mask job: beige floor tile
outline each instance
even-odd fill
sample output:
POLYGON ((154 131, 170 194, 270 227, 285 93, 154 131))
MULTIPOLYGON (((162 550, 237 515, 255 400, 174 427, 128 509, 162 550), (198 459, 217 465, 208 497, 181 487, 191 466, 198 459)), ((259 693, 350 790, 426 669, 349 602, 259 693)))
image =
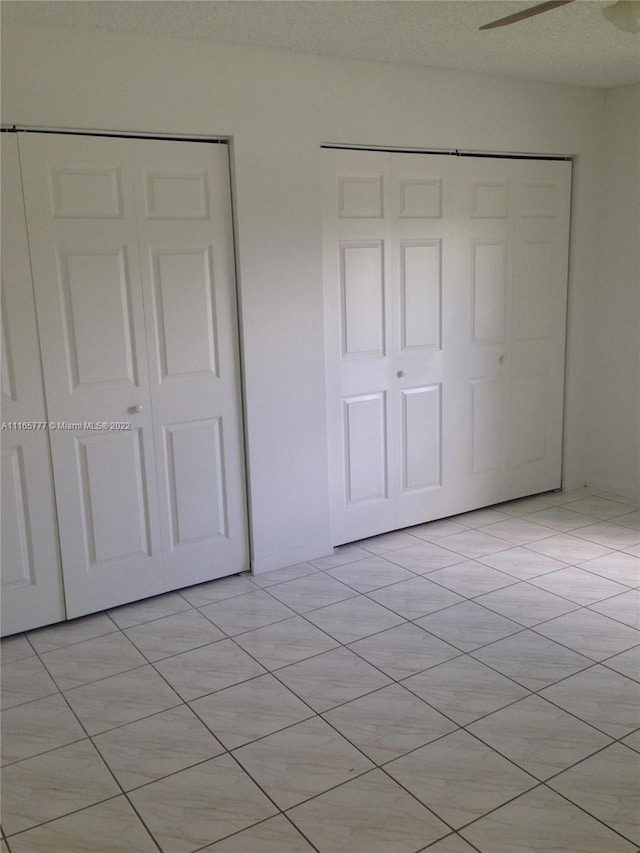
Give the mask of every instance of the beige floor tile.
POLYGON ((521 580, 526 580, 566 566, 566 563, 538 553, 525 547, 516 547, 479 558, 479 561, 521 580))
POLYGON ((86 737, 84 730, 61 695, 57 694, 2 711, 0 716, 2 736, 1 740, 2 764, 15 762, 68 744, 86 737))
POLYGON ((629 510, 629 504, 593 495, 577 501, 572 504, 571 508, 575 511, 583 513, 598 519, 607 519, 622 515, 628 514, 629 510))
POLYGON ((12 853, 86 853, 157 853, 157 847, 133 809, 124 796, 119 796, 11 837, 12 853))
POLYGON ((140 786, 219 755, 223 750, 217 740, 188 707, 180 706, 96 736, 93 742, 125 791, 140 786))
POLYGON ((530 580, 529 583, 547 591, 565 598, 577 604, 588 605, 627 591, 627 587, 605 578, 600 577, 577 567, 569 567, 530 580))
POLYGON ((573 534, 611 549, 621 549, 637 545, 640 541, 640 531, 611 522, 601 522, 577 529, 573 534))
POLYGON ((346 544, 335 548, 333 553, 324 557, 310 561, 311 565, 323 571, 357 560, 370 556, 370 552, 355 544, 346 544))
POLYGON ((247 593, 255 592, 256 588, 249 575, 238 575, 223 578, 196 585, 180 590, 179 594, 188 602, 196 607, 201 607, 214 602, 224 600, 247 593))
POLYGON ((415 542, 409 531, 398 530, 361 540, 356 544, 372 554, 383 554, 413 545, 415 542))
POLYGON ((102 613, 87 616, 31 631, 27 635, 34 649, 40 654, 111 633, 117 631, 117 627, 107 614, 102 613))
POLYGON ((377 764, 382 764, 421 746, 455 729, 456 725, 400 685, 391 685, 327 712, 323 716, 335 728, 377 764))
POLYGON ((357 595, 356 591, 326 574, 320 573, 286 582, 273 587, 270 591, 273 596, 297 613, 304 613, 357 595))
POLYGON ((342 643, 349 643, 403 623, 404 619, 381 605, 364 596, 358 596, 305 614, 307 619, 321 629, 342 643))
POLYGON ((579 564, 579 567, 592 573, 632 588, 640 587, 640 557, 622 552, 613 552, 602 557, 596 558, 579 564))
POLYGON ((536 523, 532 520, 528 520, 519 516, 506 521, 499 522, 482 527, 482 531, 486 533, 500 538, 515 545, 522 545, 548 537, 556 534, 558 532, 551 527, 544 526, 542 522, 536 523))
POLYGON ((37 657, 32 656, 19 660, 2 664, 0 671, 1 684, 0 699, 2 709, 10 708, 28 702, 59 692, 55 683, 37 657))
POLYGON ((600 665, 597 665, 541 691, 541 695, 593 726, 613 737, 618 738, 625 736, 640 726, 640 683, 600 665))
MULTIPOLYGON (((387 554, 386 559, 401 567, 421 575, 427 574, 437 569, 443 568, 463 561, 464 557, 438 544, 416 539, 416 543, 409 547, 387 554)), ((468 533, 468 529, 462 528, 463 532, 468 533)))
POLYGON ((539 853, 543 851, 561 851, 565 853, 628 853, 636 853, 635 847, 558 795, 541 787, 525 794, 461 831, 462 835, 484 853, 539 853))
POLYGON ((414 623, 463 651, 470 651, 522 631, 522 626, 474 602, 467 601, 431 614, 417 620, 414 623))
POLYGON ((35 654, 34 650, 24 634, 19 634, 12 636, 3 638, 0 642, 0 659, 3 665, 14 661, 34 656, 35 654))
POLYGON ((314 853, 313 849, 291 823, 283 815, 278 815, 228 838, 202 849, 202 853, 254 853, 314 853))
POLYGON ((268 593, 261 590, 255 590, 254 592, 201 607, 200 612, 205 615, 208 619, 228 635, 232 636, 286 619, 291 618, 295 615, 293 611, 283 604, 275 599, 268 593))
POLYGON ((408 528, 408 531, 414 536, 426 541, 436 541, 444 536, 460 533, 467 529, 464 525, 450 519, 447 518, 430 522, 408 528))
POLYGON ((385 769, 389 774, 451 826, 457 829, 482 816, 537 784, 537 780, 507 760, 466 732, 458 731, 386 765, 385 769))
POLYGON ((579 513, 572 510, 570 505, 564 507, 560 506, 549 507, 529 513, 524 516, 525 520, 537 523, 560 532, 568 532, 574 530, 593 524, 593 517, 588 515, 579 513))
POLYGON ((120 790, 90 740, 83 740, 3 768, 2 773, 3 803, 3 828, 8 836, 117 795, 120 790))
POLYGON ((640 642, 640 633, 629 627, 588 609, 582 608, 536 626, 534 631, 594 660, 602 660, 631 647, 640 642))
POLYGON ((235 637, 235 642, 261 663, 267 669, 274 670, 321 653, 338 646, 336 641, 301 617, 295 617, 235 637))
POLYGON ((460 725, 464 725, 529 695, 527 690, 481 663, 465 655, 430 669, 403 681, 404 686, 460 725))
POLYGON ((414 577, 413 573, 382 557, 368 556, 367 558, 350 563, 346 565, 328 570, 327 574, 346 584, 359 592, 368 592, 404 580, 414 577))
POLYGON ((531 690, 538 690, 569 676, 592 664, 591 660, 531 631, 522 632, 470 653, 475 658, 527 688, 531 690))
POLYGON ((572 565, 602 556, 609 553, 609 549, 567 533, 561 534, 528 544, 528 548, 542 554, 572 565))
POLYGON ((370 663, 394 679, 401 679, 457 656, 460 651, 414 624, 404 624, 351 644, 350 648, 370 663))
POLYGON ((597 603, 589 606, 591 609, 625 624, 635 628, 640 629, 640 589, 633 589, 622 594, 597 603))
POLYGON ((447 832, 447 827, 398 785, 380 771, 374 770, 291 810, 289 816, 323 853, 372 853, 376 851, 387 851, 395 853, 413 853, 447 832))
POLYGON ((127 724, 144 717, 166 710, 179 704, 180 700, 175 692, 155 671, 150 665, 146 666, 67 691, 66 696, 71 706, 89 733, 93 735, 118 726, 127 724))
POLYGON ((132 627, 124 632, 129 639, 149 661, 155 661, 214 642, 226 635, 195 609, 190 609, 185 611, 132 627))
POLYGON ((629 513, 615 517, 612 523, 635 530, 640 530, 640 510, 636 510, 629 513))
POLYGON ((457 553, 461 554, 465 557, 474 559, 508 549, 512 543, 498 537, 485 532, 484 528, 471 530, 445 537, 438 541, 440 545, 457 553))
POLYGON ((603 661, 604 665, 624 675, 637 681, 640 681, 640 644, 622 653, 603 661))
POLYGON ((156 669, 169 683, 186 702, 212 692, 235 684, 264 673, 265 669, 231 640, 221 640, 213 644, 160 661, 155 664, 156 669))
POLYGON ((122 629, 128 628, 178 613, 190 610, 192 606, 178 592, 171 592, 115 608, 107 611, 113 622, 122 629))
POLYGON ((429 580, 439 584, 465 597, 470 598, 514 584, 517 580, 509 575, 486 566, 480 562, 469 560, 449 567, 429 573, 429 580))
POLYGON ((324 711, 389 684, 390 679, 347 648, 339 648, 277 670, 277 677, 298 696, 318 712, 324 711))
POLYGON ((250 826, 277 813, 275 807, 249 777, 229 755, 223 755, 135 790, 129 795, 133 804, 165 853, 188 853, 250 826))
POLYGON ((314 574, 319 570, 310 563, 304 562, 282 568, 251 576, 251 581, 256 587, 265 589, 277 584, 302 577, 314 574))
POLYGON ((614 744, 549 781, 550 786, 592 815, 616 830, 636 845, 640 846, 640 756, 632 750, 620 744, 614 744))
POLYGON ((428 848, 428 853, 477 853, 469 844, 456 834, 452 834, 433 845, 428 848))
POLYGON ((557 595, 532 585, 532 582, 520 582, 512 585, 478 597, 476 602, 526 627, 531 627, 539 623, 571 611, 577 609, 577 605, 557 595))
POLYGON ((610 743, 610 738, 539 697, 532 696, 500 710, 470 725, 467 730, 541 781, 567 768, 576 762, 592 754, 610 743))
POLYGON ((114 633, 88 640, 47 652, 42 655, 42 660, 52 677, 63 691, 132 669, 147 663, 146 659, 120 631, 114 633))
POLYGON ((233 753, 246 770, 282 809, 287 809, 354 777, 372 768, 372 763, 324 721, 317 717, 300 723, 238 749, 233 753))
POLYGON ((640 753, 640 728, 638 730, 625 738, 620 742, 640 753))
POLYGON ((308 706, 271 675, 267 674, 193 701, 190 705, 196 713, 228 749, 232 749, 311 717, 315 714, 308 706))
POLYGON ((404 617, 408 619, 414 619, 463 601, 462 597, 422 577, 418 577, 370 592, 369 597, 404 617))

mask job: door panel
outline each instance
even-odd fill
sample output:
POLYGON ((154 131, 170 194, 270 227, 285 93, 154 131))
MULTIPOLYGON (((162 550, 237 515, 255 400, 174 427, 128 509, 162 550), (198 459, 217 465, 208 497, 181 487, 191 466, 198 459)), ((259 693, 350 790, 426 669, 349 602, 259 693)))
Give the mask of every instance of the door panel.
POLYGON ((326 150, 323 199, 328 413, 333 541, 337 544, 560 486, 560 475, 570 168, 569 163, 395 153, 326 150))
POLYGON ((226 146, 132 139, 128 141, 136 205, 142 284, 147 323, 147 346, 152 403, 165 588, 175 588, 243 571, 249 567, 240 401, 239 355, 228 154, 226 146))
POLYGON ((402 390, 402 437, 403 447, 402 460, 403 472, 402 489, 403 493, 441 486, 442 448, 441 421, 441 385, 423 387, 402 390))
POLYGON ((2 633, 9 634, 42 626, 64 618, 64 607, 47 423, 48 417, 44 400, 41 366, 21 182, 17 140, 14 134, 3 133, 2 139, 2 416, 4 425, 1 432, 2 510, 2 633), (9 426, 16 423, 38 425, 34 428, 14 429, 9 426))
POLYGON ((144 320, 134 206, 125 140, 36 133, 23 134, 19 142, 44 369, 49 419, 60 426, 50 432, 52 449, 68 617, 71 618, 163 591, 162 566, 144 320))

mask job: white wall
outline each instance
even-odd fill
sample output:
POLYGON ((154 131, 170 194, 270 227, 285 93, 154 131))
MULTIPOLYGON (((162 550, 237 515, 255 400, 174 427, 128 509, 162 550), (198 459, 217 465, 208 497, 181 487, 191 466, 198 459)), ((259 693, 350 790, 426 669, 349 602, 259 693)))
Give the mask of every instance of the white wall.
POLYGON ((640 85, 612 89, 606 93, 604 116, 605 129, 602 184, 601 250, 599 254, 599 277, 594 307, 593 362, 590 420, 591 429, 590 444, 589 485, 630 496, 640 496, 640 85))
POLYGON ((327 475, 320 235, 319 148, 321 142, 562 154, 576 156, 571 262, 565 480, 570 487, 584 484, 587 475, 590 318, 597 278, 602 92, 440 71, 207 43, 99 33, 3 28, 3 122, 27 126, 229 136, 233 139, 235 194, 237 213, 254 568, 264 570, 326 553, 330 545, 327 475))

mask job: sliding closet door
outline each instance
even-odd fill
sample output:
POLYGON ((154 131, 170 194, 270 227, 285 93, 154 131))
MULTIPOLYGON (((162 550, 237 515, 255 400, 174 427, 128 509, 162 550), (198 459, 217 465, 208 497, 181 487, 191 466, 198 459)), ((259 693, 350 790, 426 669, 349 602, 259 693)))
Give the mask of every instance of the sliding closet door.
POLYGON ((161 543, 140 266, 134 203, 126 145, 119 139, 47 134, 22 134, 19 141, 49 418, 57 427, 50 431, 68 617, 73 617, 163 591, 161 543))
POLYGON ((377 152, 326 150, 324 188, 324 260, 332 537, 337 544, 560 486, 570 171, 570 163, 377 152))
POLYGON ((2 452, 2 533, 2 635, 46 625, 64 618, 64 609, 49 444, 35 309, 28 250, 17 141, 15 134, 4 133, 2 138, 2 430, 0 437, 2 452))
POLYGON ((145 311, 165 581, 166 588, 176 588, 248 569, 247 528, 244 486, 237 321, 228 154, 228 146, 134 139, 129 141, 130 161, 133 175, 145 311))
POLYGON ((25 134, 21 140, 27 213, 45 369, 45 383, 50 420, 63 423, 51 436, 68 616, 75 616, 248 568, 242 467, 239 381, 228 170, 225 147, 205 144, 51 134, 25 134))

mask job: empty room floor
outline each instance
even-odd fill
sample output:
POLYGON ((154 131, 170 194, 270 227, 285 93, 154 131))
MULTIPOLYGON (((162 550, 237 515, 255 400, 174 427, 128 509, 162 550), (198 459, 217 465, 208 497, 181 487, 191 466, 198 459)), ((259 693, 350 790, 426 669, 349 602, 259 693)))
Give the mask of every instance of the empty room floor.
POLYGON ((418 853, 523 853, 533 851, 636 853, 640 845, 640 507, 629 500, 585 489, 521 500, 341 546, 332 556, 258 576, 241 574, 7 639, 2 644, 3 853, 192 853, 418 853))

